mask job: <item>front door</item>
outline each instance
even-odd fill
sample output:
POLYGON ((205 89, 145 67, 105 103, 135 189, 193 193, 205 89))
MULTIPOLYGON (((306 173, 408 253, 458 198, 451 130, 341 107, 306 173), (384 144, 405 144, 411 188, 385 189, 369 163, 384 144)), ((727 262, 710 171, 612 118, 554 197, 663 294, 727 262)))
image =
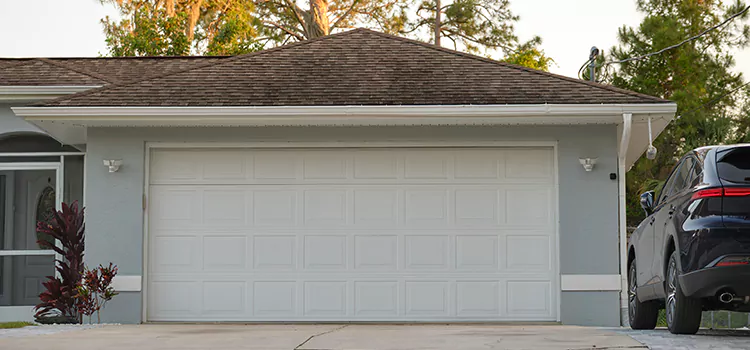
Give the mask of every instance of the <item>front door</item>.
POLYGON ((0 177, 2 207, 0 211, 0 222, 2 226, 0 237, 0 251, 4 252, 0 264, 0 306, 30 306, 38 304, 39 300, 38 296, 43 289, 42 282, 49 276, 54 275, 54 252, 40 247, 36 240, 50 238, 38 236, 36 232, 36 224, 38 220, 47 220, 51 211, 55 208, 56 170, 19 170, 1 172, 0 177))
MULTIPOLYGON (((51 238, 37 236, 36 229, 37 220, 48 220, 50 213, 55 207, 55 170, 35 170, 33 171, 19 171, 16 177, 15 239, 16 249, 27 250, 35 250, 42 249, 37 242, 38 239, 49 239, 51 238)), ((22 257, 22 261, 14 266, 14 280, 23 282, 14 284, 14 305, 36 305, 39 301, 38 295, 42 290, 42 283, 50 273, 50 268, 54 263, 54 255, 31 255, 22 257)))

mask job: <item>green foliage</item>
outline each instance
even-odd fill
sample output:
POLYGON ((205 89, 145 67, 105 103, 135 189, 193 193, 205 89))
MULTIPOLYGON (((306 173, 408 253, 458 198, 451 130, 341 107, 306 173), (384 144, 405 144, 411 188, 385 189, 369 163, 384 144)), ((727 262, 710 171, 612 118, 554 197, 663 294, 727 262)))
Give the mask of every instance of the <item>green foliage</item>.
POLYGON ((109 55, 114 56, 181 56, 190 54, 190 43, 184 31, 187 16, 183 11, 173 16, 166 16, 164 9, 157 9, 147 6, 142 6, 133 10, 132 19, 125 19, 119 22, 114 22, 108 17, 102 20, 109 55))
MULTIPOLYGON (((115 5, 124 19, 118 22, 105 18, 103 22, 109 56, 201 55, 235 55, 309 39, 345 28, 364 27, 391 34, 396 34, 419 39, 432 38, 437 10, 435 0, 368 0, 306 0, 307 8, 302 8, 293 0, 99 0, 115 5), (320 17, 313 9, 313 4, 324 10, 320 17)), ((512 26, 519 19, 510 11, 509 0, 446 0, 439 10, 441 17, 441 36, 454 43, 454 47, 476 53, 502 51, 507 61, 537 69, 547 70, 553 62, 540 48, 541 39, 537 37, 520 44, 512 26)))
POLYGON ((544 52, 540 47, 542 40, 539 36, 533 38, 533 39, 519 45, 518 48, 506 56, 503 61, 510 63, 544 71, 549 71, 550 66, 554 64, 554 60, 544 54, 544 52))
POLYGON ((28 326, 34 326, 34 324, 29 322, 25 322, 18 321, 14 322, 0 322, 0 329, 4 329, 21 328, 28 326))
POLYGON ((256 43, 256 21, 252 13, 254 7, 252 1, 226 0, 173 1, 172 7, 167 7, 169 1, 151 0, 99 0, 103 3, 112 3, 117 7, 123 19, 117 23, 108 17, 102 20, 109 56, 181 56, 193 54, 220 55, 229 55, 240 54, 258 50, 260 46, 256 43))
MULTIPOLYGON (((446 4, 439 9, 441 16, 441 26, 440 31, 441 37, 450 40, 456 48, 463 45, 468 52, 478 53, 480 48, 493 50, 501 49, 508 53, 512 51, 517 38, 514 34, 513 23, 519 19, 511 12, 509 0, 455 0, 446 4)), ((434 30, 436 12, 436 2, 432 0, 425 0, 418 6, 416 19, 410 22, 408 26, 410 31, 422 30, 432 34, 434 30)))
MULTIPOLYGON (((748 126, 747 102, 748 92, 745 88, 742 73, 733 73, 734 60, 730 51, 746 47, 750 38, 750 29, 744 22, 749 16, 745 13, 720 30, 713 31, 701 38, 659 55, 642 60, 623 63, 616 68, 609 66, 603 73, 603 80, 619 87, 672 100, 678 104, 678 116, 654 142, 659 151, 656 160, 641 158, 628 173, 627 181, 628 221, 631 225, 637 224, 644 216, 637 197, 641 191, 655 188, 659 180, 665 180, 678 158, 690 149, 705 145, 735 142, 748 136, 740 128, 748 126)), ((679 42, 717 24, 729 16, 742 10, 746 5, 740 0, 727 5, 718 0, 637 0, 638 10, 646 15, 639 28, 622 27, 617 34, 620 44, 612 49, 609 59, 619 60, 649 53, 679 42)), ((598 62, 606 60, 603 55, 598 62)))

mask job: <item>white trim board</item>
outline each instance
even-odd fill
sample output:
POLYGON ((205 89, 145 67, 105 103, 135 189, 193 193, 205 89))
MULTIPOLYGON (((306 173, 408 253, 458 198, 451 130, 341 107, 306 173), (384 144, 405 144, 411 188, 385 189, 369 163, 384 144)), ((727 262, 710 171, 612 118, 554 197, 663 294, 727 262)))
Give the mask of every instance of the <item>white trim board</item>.
POLYGON ((232 116, 247 117, 260 116, 271 117, 294 116, 348 117, 355 116, 363 117, 368 116, 401 116, 424 117, 428 116, 457 117, 539 116, 547 115, 594 116, 619 116, 623 113, 643 114, 672 115, 676 112, 676 103, 655 103, 651 104, 540 104, 518 105, 414 105, 392 106, 362 106, 358 105, 340 106, 254 106, 184 107, 36 107, 12 107, 16 115, 38 120, 45 119, 74 119, 78 120, 113 119, 112 117, 174 117, 170 119, 180 119, 194 117, 205 117, 232 116))
POLYGON ((44 100, 56 98, 89 90, 92 89, 102 87, 99 85, 95 85, 91 86, 0 86, 0 101, 25 101, 44 100))
POLYGON ((620 291, 620 274, 602 275, 567 275, 563 274, 561 277, 561 288, 563 292, 570 291, 620 291))
POLYGON ((112 287, 118 292, 140 292, 142 289, 142 276, 138 275, 116 275, 112 281, 112 287))

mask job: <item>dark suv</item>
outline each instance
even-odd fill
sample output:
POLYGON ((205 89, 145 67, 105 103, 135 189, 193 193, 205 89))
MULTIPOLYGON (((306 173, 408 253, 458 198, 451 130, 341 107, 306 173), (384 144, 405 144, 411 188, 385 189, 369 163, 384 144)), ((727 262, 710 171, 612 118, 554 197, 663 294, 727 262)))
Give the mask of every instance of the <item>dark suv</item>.
POLYGON ((750 312, 750 144, 703 147, 690 152, 679 161, 658 194, 653 191, 641 194, 641 203, 648 216, 639 226, 630 238, 628 250, 629 320, 632 329, 652 329, 656 326, 659 309, 665 308, 668 327, 671 333, 693 334, 699 329, 702 310, 726 310, 750 312))

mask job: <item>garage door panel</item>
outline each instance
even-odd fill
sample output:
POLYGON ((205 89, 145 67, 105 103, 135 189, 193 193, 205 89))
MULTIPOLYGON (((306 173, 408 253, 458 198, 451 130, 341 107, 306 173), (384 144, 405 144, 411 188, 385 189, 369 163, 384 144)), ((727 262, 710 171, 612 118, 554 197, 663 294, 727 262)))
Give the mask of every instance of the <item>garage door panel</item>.
POLYGON ((405 303, 405 316, 431 317, 448 317, 450 314, 450 281, 407 281, 405 284, 405 292, 406 296, 405 303))
POLYGON ((250 250, 248 240, 246 236, 212 236, 203 236, 202 253, 203 270, 216 270, 220 271, 233 270, 246 270, 248 267, 246 263, 248 254, 250 250))
POLYGON ((246 315, 246 310, 247 290, 245 281, 206 281, 202 283, 202 313, 208 315, 217 315, 221 316, 236 315, 246 315))
POLYGON ((304 222, 306 226, 342 226, 347 225, 348 221, 347 209, 350 208, 348 195, 346 190, 334 189, 321 189, 319 190, 303 190, 304 202, 304 222))
POLYGON ((304 241, 304 265, 305 269, 345 270, 347 267, 347 236, 325 236, 305 235, 303 239, 304 241))
POLYGON ((253 268, 260 272, 267 270, 295 270, 298 253, 297 250, 297 237, 294 235, 286 235, 279 234, 275 235, 257 235, 253 237, 253 252, 254 261, 253 268))
POLYGON ((255 190, 253 194, 253 222, 255 226, 279 226, 284 227, 297 226, 300 215, 298 208, 298 192, 290 190, 280 190, 255 190))
POLYGON ((506 212, 507 224, 511 225, 528 226, 551 225, 553 216, 552 209, 552 196, 551 189, 527 188, 519 188, 515 189, 509 189, 505 191, 506 195, 506 201, 505 206, 506 212))
POLYGON ((354 236, 355 253, 354 251, 355 270, 378 270, 391 271, 396 270, 398 263, 398 236, 394 235, 376 234, 370 235, 358 235, 354 236))
POLYGON ((527 319, 535 317, 549 317, 553 315, 552 304, 552 287, 550 281, 507 281, 507 314, 511 317, 517 317, 520 319, 527 319))
POLYGON ((533 235, 533 233, 527 233, 523 234, 515 233, 516 234, 507 235, 505 247, 506 267, 509 270, 532 271, 552 271, 551 261, 551 257, 554 257, 552 244, 550 237, 546 235, 533 235))
POLYGON ((332 316, 345 317, 347 314, 347 281, 308 281, 303 283, 304 287, 304 316, 321 316, 328 317, 332 316))
POLYGON ((236 150, 159 150, 152 152, 149 193, 148 232, 147 320, 157 321, 347 321, 554 320, 556 316, 556 246, 554 234, 554 187, 551 149, 336 149, 236 150), (549 160, 547 166, 534 163, 549 160))
POLYGON ((498 244, 499 240, 497 235, 467 235, 456 236, 456 268, 464 270, 480 270, 484 271, 489 270, 498 270, 499 266, 498 244))
POLYGON ((464 317, 479 316, 484 317, 488 316, 495 317, 500 317, 500 283, 496 281, 457 281, 456 285, 457 295, 456 302, 457 312, 457 316, 464 317))
POLYGON ((444 227, 448 225, 448 191, 443 189, 416 189, 412 190, 405 190, 405 222, 406 226, 432 227, 439 226, 444 227))
POLYGON ((253 314, 257 316, 287 317, 291 319, 297 318, 297 283, 293 281, 255 281, 253 284, 253 314))

